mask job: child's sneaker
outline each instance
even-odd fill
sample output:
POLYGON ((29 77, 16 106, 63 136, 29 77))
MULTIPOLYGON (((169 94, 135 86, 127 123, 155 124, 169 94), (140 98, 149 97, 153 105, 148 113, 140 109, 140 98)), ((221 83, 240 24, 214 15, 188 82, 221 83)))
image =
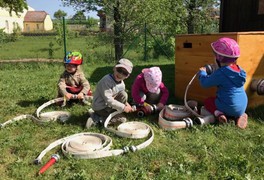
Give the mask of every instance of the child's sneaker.
POLYGON ((220 114, 217 118, 220 124, 221 122, 223 124, 228 122, 226 116, 224 114, 220 114))
POLYGON ((86 124, 86 128, 88 129, 92 127, 93 126, 100 124, 102 122, 102 118, 95 113, 92 109, 89 109, 88 112, 89 116, 90 116, 87 121, 86 124))
POLYGON ((239 128, 244 129, 247 127, 248 119, 248 115, 245 113, 243 113, 240 117, 236 119, 236 124, 239 128))
POLYGON ((126 122, 127 119, 126 118, 124 114, 122 113, 120 114, 118 114, 111 119, 109 123, 109 125, 115 125, 113 126, 118 125, 122 123, 126 122))
POLYGON ((87 129, 91 128, 91 127, 96 125, 96 123, 94 121, 92 117, 89 117, 86 123, 86 127, 87 129))

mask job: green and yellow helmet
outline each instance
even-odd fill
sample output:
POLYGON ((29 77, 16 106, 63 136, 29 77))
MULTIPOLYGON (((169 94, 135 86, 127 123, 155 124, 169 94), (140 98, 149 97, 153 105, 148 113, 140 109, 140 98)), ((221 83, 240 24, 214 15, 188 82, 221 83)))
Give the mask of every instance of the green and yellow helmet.
POLYGON ((81 65, 83 61, 82 54, 80 52, 76 52, 77 51, 73 52, 68 52, 65 57, 64 59, 64 63, 66 64, 70 64, 81 65))

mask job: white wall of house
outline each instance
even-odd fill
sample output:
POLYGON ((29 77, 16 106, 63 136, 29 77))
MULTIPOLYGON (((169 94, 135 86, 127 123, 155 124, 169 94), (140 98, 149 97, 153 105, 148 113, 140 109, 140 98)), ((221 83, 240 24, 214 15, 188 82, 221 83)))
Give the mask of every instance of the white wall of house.
POLYGON ((23 32, 23 23, 24 17, 27 11, 29 10, 34 11, 34 9, 29 6, 28 5, 28 10, 25 9, 22 13, 18 13, 18 15, 17 16, 15 12, 10 13, 12 14, 10 15, 8 10, 6 9, 0 8, 0 29, 4 29, 4 33, 5 32, 9 34, 13 33, 13 29, 19 27, 20 27, 23 32))
POLYGON ((53 23, 50 16, 51 15, 47 15, 44 21, 44 29, 45 31, 49 31, 53 29, 53 23))

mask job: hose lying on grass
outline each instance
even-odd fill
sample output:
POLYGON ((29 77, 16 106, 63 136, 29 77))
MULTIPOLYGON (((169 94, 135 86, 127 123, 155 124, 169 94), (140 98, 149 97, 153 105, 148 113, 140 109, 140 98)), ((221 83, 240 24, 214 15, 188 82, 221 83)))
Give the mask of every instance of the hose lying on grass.
POLYGON ((142 149, 146 147, 151 144, 154 138, 154 133, 152 128, 145 123, 139 122, 134 121, 121 124, 115 129, 108 127, 109 121, 116 115, 121 112, 115 111, 108 116, 104 124, 105 129, 116 134, 121 137, 131 138, 136 139, 150 137, 146 141, 138 145, 134 145, 126 146, 121 149, 117 149, 111 150, 110 148, 112 144, 112 139, 104 134, 86 132, 75 134, 59 139, 53 142, 41 152, 37 158, 34 161, 35 164, 40 164, 42 159, 47 152, 59 145, 61 145, 61 149, 64 155, 70 155, 76 158, 81 159, 90 159, 107 157, 111 156, 115 156, 130 152, 134 152, 142 149))

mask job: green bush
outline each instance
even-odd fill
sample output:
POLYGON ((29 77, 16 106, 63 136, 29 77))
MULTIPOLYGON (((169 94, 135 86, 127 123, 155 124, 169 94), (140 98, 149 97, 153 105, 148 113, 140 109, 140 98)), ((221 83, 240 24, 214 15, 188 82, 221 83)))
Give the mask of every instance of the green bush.
POLYGON ((1 45, 2 43, 6 43, 8 38, 8 35, 4 32, 4 28, 2 29, 0 29, 0 41, 1 45))
POLYGON ((157 59, 158 58, 160 57, 158 56, 162 56, 173 57, 174 55, 174 47, 170 40, 170 39, 163 40, 161 39, 156 39, 156 41, 154 41, 153 50, 153 58, 157 59))

